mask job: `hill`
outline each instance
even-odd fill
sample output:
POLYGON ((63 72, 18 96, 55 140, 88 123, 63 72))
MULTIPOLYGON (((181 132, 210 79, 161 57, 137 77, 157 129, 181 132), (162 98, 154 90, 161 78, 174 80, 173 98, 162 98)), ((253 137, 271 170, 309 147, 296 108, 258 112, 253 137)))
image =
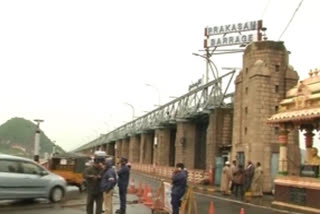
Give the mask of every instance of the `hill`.
MULTIPOLYGON (((22 156, 32 158, 34 154, 33 152, 34 148, 34 139, 36 128, 36 124, 30 121, 23 118, 12 118, 0 126, 0 152, 3 153, 22 156)), ((44 157, 45 153, 51 154, 53 149, 54 144, 52 142, 43 132, 41 132, 40 141, 40 157, 44 157)), ((56 151, 60 153, 64 152, 62 148, 56 145, 56 151)))

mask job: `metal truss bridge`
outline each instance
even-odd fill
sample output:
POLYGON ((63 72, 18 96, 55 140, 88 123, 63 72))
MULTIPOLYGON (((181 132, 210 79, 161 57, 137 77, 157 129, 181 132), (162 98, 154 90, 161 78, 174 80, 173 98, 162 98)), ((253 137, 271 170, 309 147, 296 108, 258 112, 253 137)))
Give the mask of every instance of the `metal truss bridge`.
POLYGON ((234 93, 227 93, 229 87, 235 73, 235 69, 224 75, 193 90, 192 90, 185 94, 141 116, 90 142, 76 149, 75 151, 79 151, 87 149, 107 143, 108 143, 134 135, 144 133, 158 128, 167 127, 176 124, 177 121, 185 120, 189 120, 205 114, 209 114, 212 109, 219 108, 233 108, 233 99, 234 93))

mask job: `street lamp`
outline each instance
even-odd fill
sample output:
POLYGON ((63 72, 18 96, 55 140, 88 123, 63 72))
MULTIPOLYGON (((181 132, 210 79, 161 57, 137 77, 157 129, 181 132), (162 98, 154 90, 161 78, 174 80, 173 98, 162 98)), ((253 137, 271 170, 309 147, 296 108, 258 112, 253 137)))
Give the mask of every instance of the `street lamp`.
POLYGON ((133 106, 134 105, 132 105, 129 103, 125 102, 124 104, 130 106, 132 110, 132 117, 133 121, 135 117, 135 110, 133 106))
POLYGON ((206 64, 205 82, 205 84, 209 82, 209 67, 211 68, 212 72, 213 75, 215 79, 219 78, 218 70, 216 65, 215 64, 209 57, 209 56, 197 54, 198 53, 191 53, 193 54, 191 55, 198 56, 205 59, 207 63, 206 64), (215 76, 214 68, 213 70, 212 65, 214 66, 216 71, 216 75, 215 76))
POLYGON ((160 92, 158 88, 153 85, 149 84, 145 84, 145 86, 152 87, 156 92, 157 90, 158 96, 158 105, 161 106, 160 96, 160 92))
POLYGON ((39 159, 40 137, 41 132, 40 127, 40 123, 45 121, 40 119, 38 119, 33 120, 37 123, 36 128, 35 134, 34 151, 34 161, 39 162, 39 159))

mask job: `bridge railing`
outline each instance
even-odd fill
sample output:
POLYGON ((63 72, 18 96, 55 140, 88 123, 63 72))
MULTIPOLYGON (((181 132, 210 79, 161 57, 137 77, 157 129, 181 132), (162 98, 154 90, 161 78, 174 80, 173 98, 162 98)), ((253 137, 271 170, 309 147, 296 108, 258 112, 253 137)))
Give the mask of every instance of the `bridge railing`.
POLYGON ((225 107, 232 106, 233 93, 227 94, 227 90, 234 75, 235 71, 232 71, 222 76, 183 95, 149 112, 144 115, 125 124, 99 138, 94 140, 87 144, 75 150, 79 151, 90 148, 121 139, 137 134, 145 132, 161 127, 176 123, 177 120, 182 119, 190 119, 202 114, 207 114, 209 110, 219 107, 225 107), (223 80, 227 80, 226 76, 231 76, 229 80, 226 84, 228 85, 225 91, 223 93, 221 86, 223 80))

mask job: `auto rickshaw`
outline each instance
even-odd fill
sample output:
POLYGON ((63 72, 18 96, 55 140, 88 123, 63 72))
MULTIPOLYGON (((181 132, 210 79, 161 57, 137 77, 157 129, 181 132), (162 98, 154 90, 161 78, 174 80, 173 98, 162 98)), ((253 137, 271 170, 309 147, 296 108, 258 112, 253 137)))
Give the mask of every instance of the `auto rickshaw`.
POLYGON ((63 153, 65 154, 60 154, 53 156, 49 162, 49 170, 52 172, 61 176, 66 180, 69 185, 74 185, 78 187, 79 187, 80 192, 84 190, 85 188, 85 184, 84 180, 83 175, 82 175, 86 167, 86 163, 91 157, 86 155, 75 153, 63 153))

